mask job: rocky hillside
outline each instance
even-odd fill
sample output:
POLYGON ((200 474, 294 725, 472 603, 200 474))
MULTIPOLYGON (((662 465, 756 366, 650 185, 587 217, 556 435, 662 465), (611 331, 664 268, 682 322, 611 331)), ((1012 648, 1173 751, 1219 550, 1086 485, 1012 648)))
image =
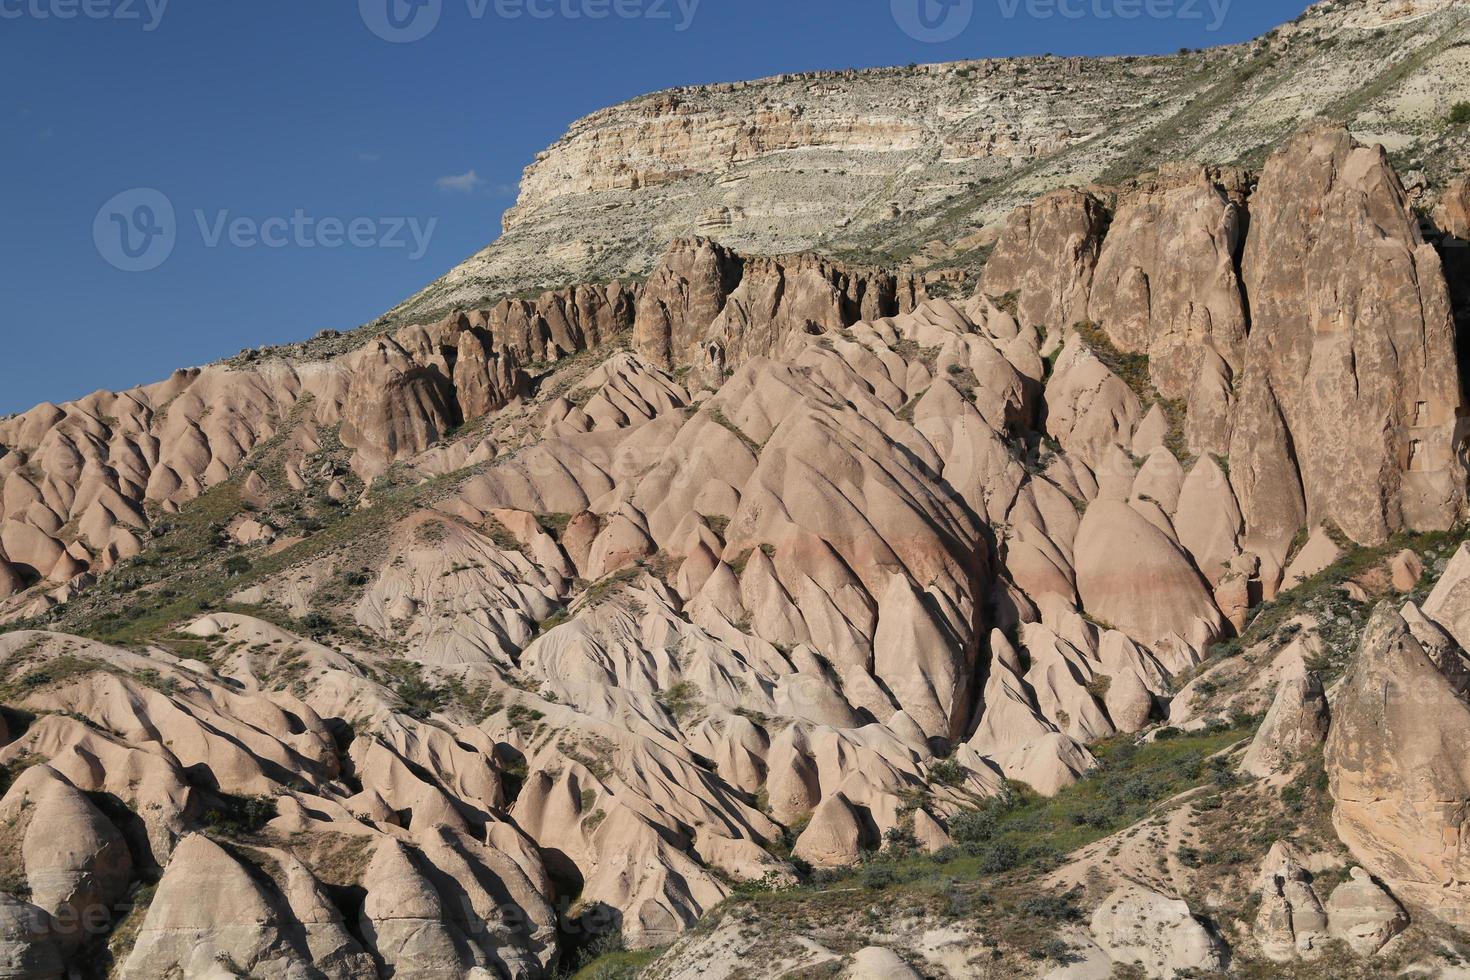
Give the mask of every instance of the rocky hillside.
POLYGON ((1463 156, 1464 140, 1444 142, 1444 119, 1453 104, 1470 98, 1470 42, 1464 5, 1454 0, 1339 0, 1316 5, 1300 18, 1255 42, 1163 57, 1006 59, 869 71, 787 75, 759 81, 679 89, 653 94, 581 119, 529 167, 500 239, 393 312, 392 319, 422 319, 523 291, 648 275, 667 241, 702 234, 756 255, 816 250, 888 263, 910 261, 922 269, 970 268, 1010 209, 1057 187, 1124 178, 1170 159, 1257 166, 1278 142, 1313 119, 1328 119, 1390 149, 1400 165, 1442 185, 1463 156))
MULTIPOLYGON (((970 288, 850 256, 759 253, 732 236, 676 238, 638 281, 582 284, 460 308, 429 322, 262 353, 0 422, 0 974, 15 977, 704 977, 1456 976, 1470 960, 1465 742, 1470 732, 1470 540, 1463 340, 1470 317, 1470 182, 1431 179, 1417 199, 1386 150, 1325 124, 1282 137, 1258 167, 1164 161, 1139 177, 1034 195, 999 221, 970 288)), ((1304 20, 1387 40, 1437 38, 1463 6, 1337 2, 1304 20)), ((615 171, 590 167, 586 194, 619 195, 615 171)))

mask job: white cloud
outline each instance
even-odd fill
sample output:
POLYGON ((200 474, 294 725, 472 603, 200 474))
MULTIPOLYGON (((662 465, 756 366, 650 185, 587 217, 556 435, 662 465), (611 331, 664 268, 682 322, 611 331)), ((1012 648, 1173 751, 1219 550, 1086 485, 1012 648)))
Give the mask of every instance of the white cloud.
POLYGON ((462 175, 440 177, 436 182, 436 186, 443 191, 462 193, 470 193, 480 187, 485 181, 473 169, 462 175))
POLYGON ((381 161, 381 153, 365 151, 358 154, 358 161, 369 164, 381 161))

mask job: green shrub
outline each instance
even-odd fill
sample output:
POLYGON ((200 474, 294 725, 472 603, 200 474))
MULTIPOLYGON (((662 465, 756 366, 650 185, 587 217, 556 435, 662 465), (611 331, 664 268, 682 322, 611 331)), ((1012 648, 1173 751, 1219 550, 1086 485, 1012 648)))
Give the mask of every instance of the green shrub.
POLYGON ((889 854, 898 855, 905 855, 915 852, 920 846, 910 821, 890 828, 884 835, 884 847, 889 854))
POLYGON ((202 821, 205 827, 223 836, 234 838, 250 837, 257 834, 278 815, 277 804, 273 798, 261 796, 249 797, 220 794, 214 804, 210 805, 203 814, 202 821))
POLYGON ((1045 942, 1040 946, 1031 950, 1030 955, 1033 960, 1048 960, 1064 966, 1083 962, 1083 957, 1077 955, 1065 941, 1058 938, 1053 938, 1045 942))
POLYGON ((899 883, 899 879, 896 871, 890 864, 874 864, 865 868, 862 877, 864 887, 870 890, 883 890, 899 883))
POLYGON ((1020 911, 1027 916, 1058 922, 1080 922, 1085 916, 1084 911, 1075 903, 1080 894, 1076 890, 1060 895, 1041 895, 1027 900, 1020 905, 1020 911))
POLYGON ((333 628, 333 623, 330 618, 319 612, 310 612, 300 620, 301 625, 309 634, 318 634, 329 631, 333 628))
POLYGON ((994 838, 999 829, 999 814, 997 808, 989 806, 980 809, 963 811, 951 819, 950 826, 951 837, 957 845, 967 850, 973 850, 979 845, 986 844, 994 838))
POLYGON ((1462 101, 1455 104, 1451 109, 1449 115, 1449 120, 1451 124, 1458 125, 1470 124, 1470 102, 1466 102, 1462 101))
POLYGON ((404 712, 417 720, 424 720, 443 707, 447 699, 447 692, 424 681, 420 676, 415 675, 404 679, 397 686, 395 691, 404 704, 404 712))
POLYGON ((961 786, 966 780, 967 772, 963 766, 951 759, 937 760, 930 768, 928 781, 932 784, 953 787, 961 786))
POLYGON ((1009 842, 1001 841, 989 845, 981 854, 980 870, 987 874, 999 874, 1014 869, 1023 862, 1018 848, 1009 842))

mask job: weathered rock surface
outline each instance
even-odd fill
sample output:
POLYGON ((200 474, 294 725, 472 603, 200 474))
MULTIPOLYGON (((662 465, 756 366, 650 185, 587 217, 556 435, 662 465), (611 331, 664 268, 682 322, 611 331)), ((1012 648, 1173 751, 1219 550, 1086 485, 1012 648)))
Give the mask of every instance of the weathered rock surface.
POLYGON ((1470 542, 1460 546, 1449 560, 1436 586, 1424 602, 1423 613, 1452 637, 1461 651, 1470 650, 1470 542))
POLYGON ((44 765, 28 770, 17 782, 0 811, 0 823, 9 833, 21 835, 20 854, 31 903, 50 914, 57 924, 57 939, 66 947, 74 947, 109 923, 131 880, 133 868, 128 846, 119 830, 65 778, 44 765))
POLYGON ((1272 961, 1284 963, 1299 959, 1315 959, 1324 952, 1323 945, 1329 934, 1328 916, 1311 884, 1311 876, 1303 865, 1301 857, 1289 843, 1277 842, 1271 849, 1260 869, 1261 904, 1253 928, 1253 935, 1265 956, 1272 961))
POLYGON ((1353 868, 1350 879, 1334 889, 1327 903, 1330 935, 1346 943, 1356 953, 1366 956, 1377 952, 1408 925, 1408 917, 1398 903, 1361 868, 1353 868))
POLYGON ((54 937, 55 923, 43 910, 4 893, 0 893, 0 974, 11 980, 59 980, 66 975, 64 962, 59 945, 54 937))
POLYGON ((1116 963, 1137 965, 1149 978, 1170 978, 1182 971, 1223 970, 1227 963, 1227 953, 1219 939, 1192 915, 1187 903, 1137 885, 1117 889, 1107 897, 1091 919, 1092 938, 1116 963))
POLYGON ((848 980, 917 980, 921 976, 899 956, 891 950, 881 947, 865 947, 853 955, 851 964, 843 975, 848 980))
MULTIPOLYGON (((644 96, 581 118, 529 167, 501 238, 404 305, 407 312, 469 307, 485 295, 645 275, 672 240, 708 234, 750 255, 904 247, 926 260, 932 242, 939 261, 973 246, 959 241, 975 227, 1000 223, 1011 209, 1061 185, 1084 185, 1109 171, 1131 174, 1161 159, 1231 160, 1293 131, 1329 106, 1353 103, 1352 126, 1395 146, 1422 141, 1426 126, 1441 127, 1444 108, 1470 97, 1459 52, 1443 46, 1457 26, 1455 0, 1361 0, 1336 7, 1320 3, 1264 40, 1175 56, 1125 59, 1031 58, 857 71, 786 74, 762 80, 676 89, 644 96), (1231 92, 1232 113, 1196 115, 1221 79, 1240 70, 1251 75, 1231 92)), ((1437 171, 1459 165, 1452 149, 1443 151, 1437 171)))
POLYGON ((1101 620, 1113 624, 1134 639, 1151 646, 1176 636, 1200 649, 1219 634, 1223 622, 1204 582, 1174 542, 1136 510, 1121 501, 1097 500, 1088 509, 1078 530, 1076 549, 1078 588, 1084 607, 1101 620))
POLYGON ((1470 792, 1466 739, 1470 737, 1470 707, 1464 699, 1463 666, 1438 665, 1399 612, 1384 603, 1374 613, 1335 705, 1326 747, 1326 762, 1335 804, 1334 823, 1341 838, 1364 866, 1404 899, 1454 923, 1464 923, 1470 906, 1464 883, 1469 877, 1461 844, 1470 792))
POLYGON ((1105 229, 1106 212, 1100 201, 1088 193, 1059 190, 1017 210, 1009 219, 985 268, 983 289, 990 298, 1013 297, 1018 321, 1024 327, 1038 328, 1055 337, 1074 324, 1087 318, 1087 305, 1105 229))
POLYGON ((810 254, 781 258, 743 257, 708 239, 674 241, 640 294, 634 337, 635 349, 651 362, 666 368, 697 365, 719 377, 753 359, 783 355, 793 334, 822 334, 844 328, 860 320, 873 320, 912 311, 921 288, 914 280, 878 270, 849 269, 810 254))
MULTIPOLYGON (((0 634, 3 766, 28 767, 0 801, 2 881, 24 881, 36 908, 5 905, 0 956, 49 977, 83 956, 59 925, 161 876, 123 975, 544 977, 560 967, 559 906, 609 917, 633 947, 665 946, 720 906, 743 881, 793 882, 782 846, 816 867, 851 867, 888 840, 932 852, 963 845, 955 818, 1017 781, 1051 797, 1118 756, 1088 747, 1165 722, 1199 731, 1216 718, 1271 710, 1241 765, 1250 776, 1283 783, 1325 735, 1326 696, 1304 661, 1331 652, 1315 639, 1216 661, 1178 688, 1256 604, 1340 558, 1330 524, 1361 542, 1450 523, 1462 513, 1460 403, 1444 278, 1383 155, 1328 131, 1297 138, 1272 158, 1257 190, 1246 175, 1192 165, 1118 187, 1038 193, 1091 171, 1066 148, 1126 146, 1095 126, 1004 124, 1031 85, 1009 66, 986 65, 945 99, 945 133, 908 118, 953 72, 915 72, 910 105, 883 100, 854 123, 841 103, 810 110, 811 76, 756 85, 801 96, 734 125, 703 89, 596 120, 535 166, 505 242, 473 268, 494 268, 558 212, 568 224, 535 278, 607 263, 654 269, 648 284, 575 287, 489 304, 485 283, 437 322, 270 353, 0 421, 0 619, 46 615, 48 629, 136 634, 106 603, 208 597, 209 606, 122 651, 60 632, 0 634), (1067 175, 1039 167, 1011 220, 952 246, 980 252, 996 239, 980 292, 965 302, 923 298, 957 282, 793 251, 773 257, 736 246, 785 236, 753 226, 814 220, 735 199, 813 149, 890 181, 899 214, 953 185, 888 169, 929 151, 964 175, 1057 156, 1067 175), (586 200, 628 203, 629 235, 646 225, 637 205, 671 187, 704 201, 722 200, 690 230, 671 217, 631 247, 583 238, 586 200), (169 528, 199 533, 227 587, 179 569, 169 528), (730 163, 713 182, 690 162, 725 148, 730 163), (970 100, 1000 80, 1015 91, 1001 103, 970 100), (1289 544, 1309 525, 1319 530, 1288 569, 1289 544)), ((1255 935, 1272 959, 1315 956, 1325 931, 1371 953, 1404 924, 1393 896, 1459 922, 1464 750, 1469 550, 1452 560, 1431 600, 1375 633, 1340 692, 1327 752, 1342 837, 1388 889, 1358 877, 1321 905, 1297 856, 1269 859, 1255 935)), ((1054 977, 1104 976, 1114 960, 1154 975, 1223 968, 1229 953, 1183 902, 1184 805, 1146 829, 1169 837, 1164 859, 1118 837, 1099 845, 1086 901, 1130 881, 1066 934, 1082 959, 1054 977)), ((973 933, 872 938, 852 961, 820 943, 794 942, 761 968, 968 976, 973 933)), ((1361 3, 1365 47, 1444 25, 1435 11, 1361 3)), ((1097 84, 1098 65, 1080 62, 1038 105, 1070 105, 1097 84)), ((709 977, 734 975, 749 944, 719 930, 709 977)), ((1400 555, 1381 578, 1406 592, 1439 567, 1400 555)), ((1176 62, 1152 59, 1112 83, 1163 85, 1176 62)), ((479 280, 467 270, 422 299, 447 303, 479 280)), ((1313 45, 1327 10, 1283 34, 1313 45)))
POLYGON ((1250 201, 1251 226, 1242 261, 1243 281, 1250 297, 1251 321, 1239 414, 1231 447, 1232 473, 1250 537, 1279 552, 1303 522, 1332 521, 1355 542, 1378 543, 1399 529, 1446 529, 1464 514, 1466 479, 1458 430, 1461 398, 1449 297, 1438 255, 1423 239, 1404 191, 1382 148, 1361 147, 1339 129, 1298 135, 1268 161, 1250 201), (1292 471, 1300 476, 1300 493, 1292 485, 1292 471))
POLYGON ((818 867, 839 867, 852 865, 859 859, 863 850, 873 848, 877 843, 865 827, 863 817, 842 794, 830 797, 815 811, 809 824, 797 842, 792 854, 818 867))
POLYGON ((1241 763, 1242 770, 1258 778, 1284 782, 1325 741, 1329 728, 1328 700, 1320 678, 1311 672, 1290 673, 1281 679, 1274 700, 1241 763))
MULTIPOLYGON (((1245 175, 1238 173, 1197 169, 1166 172, 1155 186, 1145 186, 1119 202, 1098 260, 1087 316, 1099 324, 1119 350, 1148 355, 1151 381, 1165 398, 1188 402, 1221 363, 1225 369, 1218 377, 1227 385, 1243 370, 1248 320, 1235 260, 1245 239, 1245 175)), ((1230 401, 1221 404, 1199 404, 1191 416, 1196 451, 1226 452, 1230 401)))
POLYGON ((693 362, 704 334, 742 280, 744 260, 727 248, 705 239, 674 242, 650 277, 638 301, 634 339, 635 349, 648 360, 665 368, 693 362))

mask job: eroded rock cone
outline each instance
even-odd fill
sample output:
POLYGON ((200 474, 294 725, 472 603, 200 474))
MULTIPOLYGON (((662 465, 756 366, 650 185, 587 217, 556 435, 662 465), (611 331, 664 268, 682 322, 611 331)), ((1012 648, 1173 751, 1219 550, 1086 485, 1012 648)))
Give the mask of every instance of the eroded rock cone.
POLYGON ((121 977, 140 980, 173 974, 206 976, 225 961, 251 973, 284 972, 289 968, 304 969, 310 962, 282 936, 280 919, 268 895, 241 864, 208 838, 195 833, 180 842, 162 878, 132 950, 121 971, 121 977))
POLYGON ((361 476, 374 477, 396 459, 423 452, 459 421, 450 381, 438 366, 417 364, 397 343, 385 340, 359 355, 359 364, 344 407, 341 437, 343 444, 359 451, 361 476))
POLYGON ((743 272, 743 261, 732 251, 710 240, 701 238, 674 242, 643 290, 638 300, 634 340, 635 349, 652 363, 668 368, 687 361, 708 326, 724 308, 725 302, 740 282, 743 272))
POLYGON ((1089 315, 1121 350, 1148 355, 1151 381, 1164 397, 1190 403, 1191 443, 1197 451, 1225 452, 1232 399, 1229 382, 1244 368, 1247 318, 1235 261, 1244 237, 1244 177, 1240 173, 1181 167, 1167 169, 1156 185, 1145 187, 1119 203, 1099 257, 1089 303, 1089 315))
POLYGON ((1470 815, 1470 706, 1414 633, 1404 615, 1385 602, 1374 611, 1336 702, 1325 751, 1337 832, 1358 860, 1409 902, 1426 907, 1449 922, 1470 923, 1470 859, 1460 846, 1470 815))
POLYGON ((882 947, 867 947, 852 955, 852 963, 842 975, 845 980, 919 980, 920 975, 892 950, 882 947))
POLYGON ((530 380, 520 365, 518 356, 512 348, 496 354, 491 349, 492 340, 476 331, 466 330, 459 334, 457 353, 453 371, 453 381, 461 416, 467 422, 502 409, 516 399, 526 396, 530 390, 530 380))
POLYGON ((858 861, 864 849, 876 846, 863 817, 844 794, 839 793, 829 797, 816 809, 809 824, 798 840, 793 851, 794 856, 806 861, 815 867, 824 868, 851 866, 858 861))
POLYGON ((113 908, 126 892, 132 874, 132 859, 120 831, 79 791, 51 768, 41 765, 28 770, 12 789, 0 816, 9 819, 8 830, 25 829, 21 852, 32 903, 50 913, 59 922, 58 939, 67 947, 78 945, 89 938, 88 930, 97 930, 111 919, 113 908))
POLYGON ((0 599, 8 598, 23 589, 23 581, 20 575, 10 563, 0 557, 0 599))
POLYGON ((1140 642, 1154 644, 1173 636, 1183 638, 1199 650, 1220 635, 1224 622, 1203 580, 1174 542, 1127 503, 1099 499, 1089 507, 1078 532, 1076 550, 1078 589, 1087 610, 1140 642))
POLYGON ((1252 931, 1265 956, 1275 962, 1288 962, 1297 958, 1314 959, 1322 954, 1322 944, 1328 934, 1328 917, 1310 882, 1311 877, 1302 864, 1301 857, 1289 843, 1276 842, 1261 865, 1259 887, 1263 900, 1252 931))
POLYGON ((1329 725, 1328 701, 1320 678, 1315 673, 1301 672, 1284 677, 1279 684, 1274 701, 1241 763, 1241 770, 1262 779, 1285 780, 1312 751, 1320 747, 1327 736, 1329 725))

